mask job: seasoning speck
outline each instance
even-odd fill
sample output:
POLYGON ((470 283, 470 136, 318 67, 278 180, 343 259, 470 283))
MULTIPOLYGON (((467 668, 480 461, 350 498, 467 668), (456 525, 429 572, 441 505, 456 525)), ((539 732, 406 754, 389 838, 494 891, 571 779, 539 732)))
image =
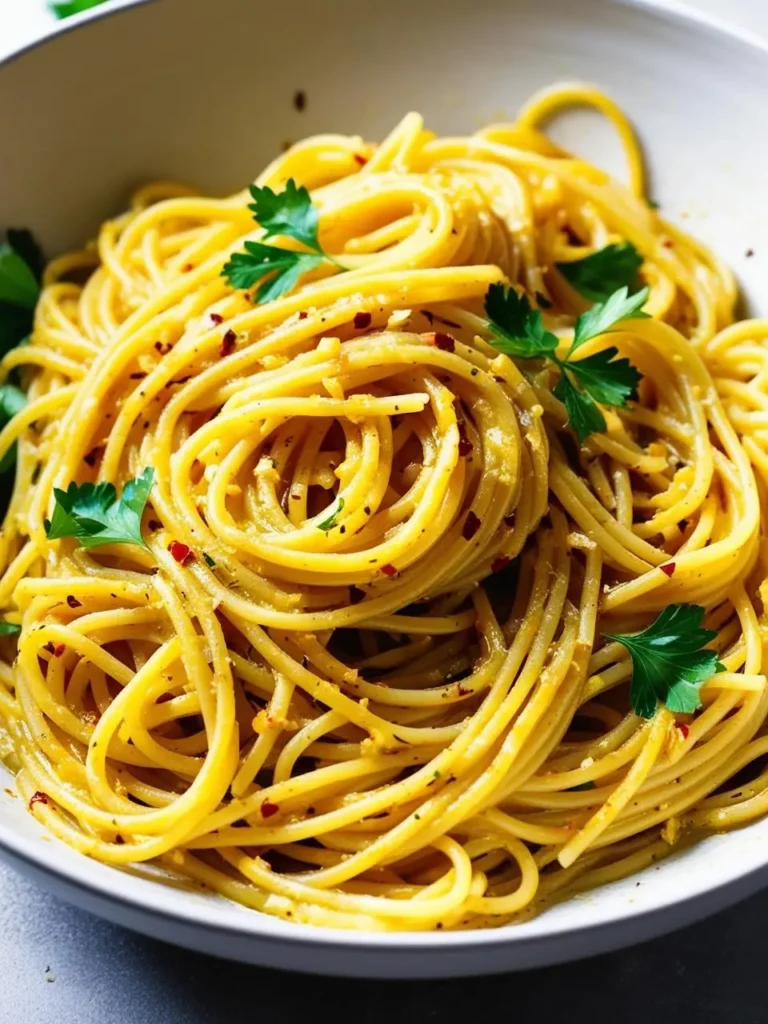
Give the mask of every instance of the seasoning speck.
POLYGON ((306 93, 302 90, 297 90, 294 95, 293 100, 293 104, 296 111, 301 112, 305 111, 307 100, 306 93))
POLYGON ((469 541, 474 537, 481 525, 481 521, 477 515, 472 511, 470 510, 465 520, 462 530, 462 535, 463 539, 469 541))

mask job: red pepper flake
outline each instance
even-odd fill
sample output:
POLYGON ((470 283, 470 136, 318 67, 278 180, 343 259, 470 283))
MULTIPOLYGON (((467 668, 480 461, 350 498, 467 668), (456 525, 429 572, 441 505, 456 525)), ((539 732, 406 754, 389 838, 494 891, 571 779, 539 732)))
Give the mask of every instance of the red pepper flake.
POLYGON ((674 247, 674 241, 666 237, 662 242, 663 247, 670 249, 674 247))
POLYGON ((355 314, 353 323, 355 328, 359 330, 366 329, 370 326, 372 319, 371 313, 367 312, 359 312, 355 314))
POLYGON ((36 791, 30 799, 28 806, 30 811, 31 811, 34 805, 38 803, 46 805, 50 805, 50 799, 47 794, 41 791, 36 791))
POLYGON ((264 801, 261 806, 261 814, 264 819, 269 818, 278 813, 280 809, 278 805, 269 801, 264 801))
POLYGON ((308 315, 309 314, 305 311, 300 311, 298 315, 298 320, 303 320, 307 319, 308 315))
POLYGON ((154 342, 154 347, 160 355, 164 355, 170 352, 171 348, 173 347, 171 343, 164 344, 164 343, 158 340, 154 342))
POLYGON ((209 314, 211 320, 214 324, 219 325, 223 322, 223 316, 214 312, 209 314))
POLYGON ((676 562, 671 562, 662 565, 659 567, 664 574, 668 577, 672 577, 675 571, 676 567, 676 562))
POLYGON ((473 691, 470 689, 462 688, 461 684, 457 684, 457 692, 459 696, 463 696, 470 695, 473 691))
POLYGON ((234 330, 230 329, 224 334, 220 347, 220 357, 223 358, 229 355, 234 349, 236 345, 237 336, 234 330))
POLYGON ((504 525, 509 528, 513 528, 515 524, 515 512, 507 515, 503 518, 504 525))
POLYGON ((139 371, 129 374, 130 379, 136 380, 140 380, 146 378, 147 374, 146 372, 139 371))
POLYGON ((298 112, 302 112, 305 110, 307 101, 306 94, 303 90, 297 90, 294 95, 293 100, 294 107, 298 112))
POLYGON ((82 607, 82 603, 73 595, 68 595, 66 598, 66 602, 69 607, 73 609, 80 607, 82 607))
POLYGON ((115 844, 118 845, 122 845, 126 842, 125 841, 121 834, 116 834, 115 839, 115 844))
POLYGON ((746 250, 745 257, 747 258, 751 258, 753 257, 755 253, 753 248, 750 248, 746 250))
POLYGON ((150 519, 147 524, 149 529, 154 532, 162 528, 162 523, 155 519, 150 519))
POLYGON ((459 438, 458 451, 459 457, 465 457, 471 454, 473 450, 473 445, 467 434, 465 422, 459 420, 458 425, 459 438))
POLYGON ((477 532, 481 525, 481 521, 477 515, 472 511, 469 511, 465 520, 462 531, 462 537, 467 541, 471 540, 477 532))
POLYGON ((387 564, 380 567, 380 571, 387 577, 392 578, 398 575, 398 571, 395 566, 391 564, 387 564))
POLYGON ((95 446, 85 455, 83 459, 90 468, 94 467, 104 450, 104 446, 95 446))
POLYGON ((351 605, 355 605, 361 602, 365 598, 366 594, 362 588, 352 585, 349 589, 349 599, 351 605))
POLYGON ((175 561, 183 565, 188 561, 195 558, 189 546, 175 540, 168 545, 168 549, 175 561))
POLYGON ((681 734, 683 739, 686 740, 689 735, 689 727, 684 724, 678 724, 677 727, 681 734))
POLYGON ((493 561, 491 565, 491 571, 494 573, 500 572, 510 564, 511 560, 509 556, 498 556, 493 561))
POLYGON ((187 273, 193 270, 194 268, 194 264, 192 263, 187 263, 183 265, 181 269, 183 273, 187 273))
POLYGON ((54 657, 59 658, 65 653, 66 647, 64 643, 55 646, 53 653, 54 657))
POLYGON ((368 162, 366 157, 364 155, 357 153, 353 154, 355 160, 360 166, 364 166, 368 162))
POLYGON ((455 339, 451 336, 447 334, 438 332, 434 336, 434 344, 438 349, 449 352, 454 352, 455 348, 455 339))
POLYGON ((44 645, 42 649, 53 655, 55 651, 55 647, 53 642, 49 641, 44 645))

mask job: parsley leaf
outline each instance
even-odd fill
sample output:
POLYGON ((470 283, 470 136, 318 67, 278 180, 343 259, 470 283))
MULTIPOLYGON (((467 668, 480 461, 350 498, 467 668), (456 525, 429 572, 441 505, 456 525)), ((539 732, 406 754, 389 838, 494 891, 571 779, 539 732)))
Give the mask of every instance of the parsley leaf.
POLYGON ((42 255, 38 246, 30 232, 19 229, 8 229, 6 236, 6 241, 0 244, 0 357, 16 346, 32 331, 34 309, 39 295, 43 263, 42 255))
POLYGON ((89 483, 81 484, 71 483, 66 492, 56 488, 54 492, 56 503, 51 521, 46 521, 46 532, 49 539, 76 537, 83 547, 89 548, 106 544, 125 543, 147 546, 141 535, 141 518, 154 481, 154 470, 148 466, 137 478, 127 482, 118 501, 115 486, 106 482, 95 484, 89 483))
POLYGON ((568 369, 576 378, 581 387, 596 401, 609 406, 624 407, 629 399, 636 400, 638 384, 642 378, 640 373, 626 358, 616 359, 619 351, 614 347, 609 347, 585 358, 567 362, 568 369))
POLYGON ((568 417, 568 421, 575 431, 581 443, 591 434, 605 431, 607 425, 604 416, 589 394, 576 388, 563 369, 562 375, 554 389, 554 394, 565 406, 568 417))
POLYGON ((512 288, 506 288, 502 283, 490 285, 485 298, 485 310, 489 320, 489 328, 496 338, 492 343, 498 349, 508 355, 520 358, 532 358, 552 354, 558 347, 558 338, 544 328, 540 310, 532 310, 527 297, 519 294, 512 288))
MULTIPOLYGON (((19 388, 8 382, 0 386, 0 430, 26 405, 26 396, 19 388)), ((16 443, 7 451, 0 461, 0 474, 12 468, 16 461, 16 443)))
POLYGON ((570 788, 568 791, 573 792, 577 792, 593 790, 597 788, 594 781, 589 781, 570 788))
POLYGON ((701 649, 717 636, 716 631, 700 628, 706 610, 699 605, 674 604, 666 607, 646 630, 632 635, 604 634, 606 638, 620 643, 628 650, 632 658, 633 668, 630 696, 633 709, 641 717, 652 718, 659 702, 673 712, 691 713, 701 705, 699 691, 701 684, 717 672, 724 670, 716 651, 701 649))
POLYGON ((293 289, 303 274, 328 261, 342 270, 346 269, 321 247, 318 237, 319 215, 306 188, 289 179, 283 192, 276 193, 269 187, 250 186, 250 192, 254 202, 248 206, 255 219, 265 230, 264 238, 280 236, 293 239, 311 249, 312 253, 298 252, 258 242, 244 242, 245 253, 234 253, 222 269, 222 274, 233 288, 246 289, 262 280, 261 285, 254 297, 257 303, 273 300, 293 289))
POLYGON ((247 253, 234 253, 222 271, 234 288, 246 289, 260 281, 262 282, 254 297, 258 303, 272 300, 289 291, 295 286, 303 273, 313 269, 324 261, 320 255, 300 253, 254 242, 246 241, 244 245, 247 253))
POLYGON ((580 260, 556 264, 558 270, 580 294, 594 302, 602 302, 608 299, 614 291, 624 286, 637 291, 638 271, 644 260, 632 243, 610 244, 580 260))
POLYGON ((607 425, 597 403, 611 406, 624 407, 629 399, 636 398, 641 375, 628 359, 615 359, 619 351, 613 346, 578 361, 570 357, 586 341, 609 330, 618 322, 631 316, 645 315, 638 312, 648 295, 648 288, 644 289, 635 296, 627 297, 627 287, 618 289, 602 304, 597 305, 577 319, 574 331, 574 339, 564 360, 557 355, 558 337, 544 327, 541 311, 532 309, 527 297, 501 284, 490 285, 485 300, 485 310, 489 319, 488 328, 493 336, 491 344, 504 353, 516 358, 548 357, 560 370, 560 379, 554 389, 555 396, 565 405, 569 420, 581 443, 592 433, 604 431, 607 425))
POLYGON ((579 316, 575 324, 574 337, 569 356, 579 347, 591 339, 609 331, 622 321, 632 318, 649 318, 641 309, 650 294, 647 286, 630 296, 626 286, 617 290, 602 303, 595 304, 591 309, 579 316))
POLYGON ((58 19, 62 19, 85 11, 93 8, 105 2, 105 0, 53 0, 49 5, 51 10, 58 19))
POLYGON ((344 507, 345 502, 343 498, 339 496, 336 508, 331 515, 319 524, 317 528, 323 530, 327 533, 338 525, 338 517, 344 507))
POLYGON ((22 630, 20 625, 1 620, 0 623, 0 636, 16 635, 22 630))
POLYGON ((250 192, 254 202, 248 206, 257 222, 265 229, 265 239, 279 236, 290 237, 302 243, 319 254, 325 254, 318 240, 319 213, 313 204, 309 193, 305 186, 297 187, 294 179, 288 179, 284 192, 276 193, 268 187, 250 186, 250 192))
POLYGON ((30 267, 9 242, 0 244, 0 301, 29 310, 34 309, 39 293, 39 286, 34 274, 30 267))

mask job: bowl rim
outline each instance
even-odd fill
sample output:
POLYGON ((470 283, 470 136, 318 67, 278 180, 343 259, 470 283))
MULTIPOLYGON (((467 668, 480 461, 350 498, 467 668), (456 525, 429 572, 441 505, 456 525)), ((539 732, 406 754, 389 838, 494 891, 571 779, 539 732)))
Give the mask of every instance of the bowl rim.
MULTIPOLYGON (((542 915, 520 925, 481 930, 428 932, 388 931, 348 931, 301 923, 292 923, 218 898, 202 909, 198 902, 182 902, 189 892, 91 860, 47 834, 42 838, 27 837, 0 820, 0 854, 45 877, 52 886, 56 883, 147 917, 169 920, 194 928, 204 928, 222 937, 243 940, 265 940, 291 947, 320 946, 341 951, 357 948, 369 951, 422 953, 520 945, 540 945, 578 934, 605 932, 631 922, 646 921, 679 909, 680 925, 697 916, 686 909, 707 895, 715 909, 758 888, 768 869, 768 848, 760 854, 761 842, 747 856, 747 863, 735 864, 731 858, 721 858, 716 884, 704 884, 694 873, 683 892, 665 891, 646 904, 630 903, 595 908, 590 918, 576 925, 542 915), (53 854, 58 847, 68 852, 60 861, 53 854), (52 841, 47 849, 43 838, 52 841)), ((761 55, 768 65, 768 40, 752 30, 729 23, 725 18, 692 8, 676 0, 601 0, 640 10, 658 21, 693 27, 712 37, 728 39, 761 55)), ((0 57, 0 71, 23 55, 83 26, 160 0, 113 0, 106 6, 96 7, 52 25, 49 30, 0 57)), ((711 834, 696 845, 701 848, 725 838, 711 834)), ((683 859, 688 851, 684 850, 669 859, 683 859)), ((760 826, 758 821, 736 832, 760 826)))

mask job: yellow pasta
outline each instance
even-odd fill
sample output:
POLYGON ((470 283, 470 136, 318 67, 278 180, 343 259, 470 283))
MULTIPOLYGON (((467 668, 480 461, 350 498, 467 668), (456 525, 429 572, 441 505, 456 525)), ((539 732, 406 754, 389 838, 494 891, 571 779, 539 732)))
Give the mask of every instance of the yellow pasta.
POLYGON ((753 820, 768 810, 768 771, 750 767, 768 752, 764 585, 768 570, 768 320, 734 323, 735 281, 713 254, 662 219, 645 198, 641 156, 628 119, 609 99, 590 87, 568 85, 535 96, 512 124, 492 126, 471 137, 437 138, 412 113, 379 145, 335 134, 306 139, 276 159, 257 181, 278 190, 291 178, 310 189, 324 246, 347 270, 318 265, 288 294, 261 304, 222 277, 223 264, 259 233, 244 193, 219 201, 163 181, 140 190, 127 213, 104 225, 95 244, 49 265, 30 342, 5 356, 2 374, 21 373, 29 403, 0 433, 0 456, 17 444, 16 482, 0 541, 2 608, 21 634, 1 640, 0 728, 9 738, 19 791, 51 832, 87 856, 119 867, 149 860, 250 907, 297 922, 356 929, 413 930, 489 927, 523 919, 566 895, 645 868, 679 841, 753 820), (566 342, 588 304, 555 265, 625 240, 642 253, 649 316, 612 332, 610 340, 644 375, 637 404, 604 410, 607 428, 577 444, 549 372, 514 361, 490 345, 482 303, 491 284, 509 281, 537 300, 547 326, 566 342), (631 711, 628 652, 602 635, 639 631, 673 602, 702 604, 725 670, 705 682, 696 714, 674 714, 662 706, 648 722, 631 711), (90 549, 46 536, 56 488, 93 480, 123 486, 147 466, 156 474, 142 529, 148 548, 119 543, 90 549), (629 187, 557 147, 541 132, 547 116, 573 104, 591 104, 613 121, 627 153, 629 187))

